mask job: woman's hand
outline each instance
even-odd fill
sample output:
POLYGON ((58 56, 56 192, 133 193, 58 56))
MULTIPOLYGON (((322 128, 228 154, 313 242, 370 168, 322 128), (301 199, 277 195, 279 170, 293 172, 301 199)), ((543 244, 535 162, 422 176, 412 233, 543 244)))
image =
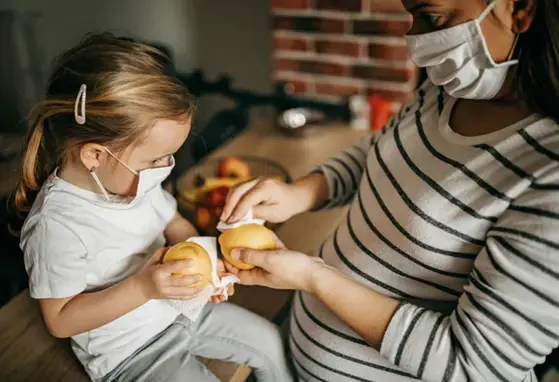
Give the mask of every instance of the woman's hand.
POLYGON ((161 260, 168 248, 162 248, 156 252, 139 273, 135 277, 142 292, 146 299, 170 299, 187 300, 196 296, 204 288, 199 286, 192 286, 202 280, 202 275, 173 275, 173 273, 193 266, 194 263, 192 259, 177 261, 171 261, 161 265, 161 260))
POLYGON ((296 214, 304 212, 321 203, 327 196, 327 186, 323 174, 312 174, 291 185, 274 179, 260 178, 243 183, 235 187, 230 191, 220 220, 229 223, 236 222, 245 216, 252 207, 254 217, 274 223, 284 222, 296 214))
POLYGON ((227 269, 232 273, 237 275, 240 279, 240 283, 246 285, 259 285, 277 289, 286 289, 301 290, 312 294, 315 288, 317 274, 323 269, 328 267, 323 260, 317 257, 312 257, 302 253, 288 250, 285 247, 278 239, 275 250, 269 251, 261 251, 249 249, 236 249, 232 251, 232 257, 246 263, 257 266, 251 270, 240 270, 226 262, 227 269))
MULTIPOLYGON (((217 264, 217 274, 220 279, 230 274, 226 269, 224 262, 220 259, 218 259, 217 264)), ((226 301, 224 296, 211 296, 209 300, 216 304, 222 302, 226 301)), ((228 297, 232 296, 235 292, 233 283, 232 284, 228 286, 228 297)))

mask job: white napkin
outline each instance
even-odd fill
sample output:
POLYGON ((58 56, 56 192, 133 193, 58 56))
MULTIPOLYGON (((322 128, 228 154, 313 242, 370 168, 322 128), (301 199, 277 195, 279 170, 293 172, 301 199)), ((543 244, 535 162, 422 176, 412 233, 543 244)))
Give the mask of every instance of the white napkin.
POLYGON ((196 321, 211 296, 224 296, 227 300, 228 296, 228 286, 240 281, 237 276, 233 275, 226 276, 220 279, 217 274, 217 241, 215 237, 194 237, 185 241, 189 242, 193 242, 203 247, 209 255, 212 263, 212 283, 207 285, 196 297, 188 300, 165 300, 174 308, 183 315, 190 319, 192 322, 196 321))
POLYGON ((236 228, 242 225, 249 224, 256 224, 263 225, 265 224, 265 220, 253 218, 253 213, 251 208, 244 217, 238 221, 230 224, 226 223, 220 221, 217 226, 217 230, 221 232, 227 230, 236 228))

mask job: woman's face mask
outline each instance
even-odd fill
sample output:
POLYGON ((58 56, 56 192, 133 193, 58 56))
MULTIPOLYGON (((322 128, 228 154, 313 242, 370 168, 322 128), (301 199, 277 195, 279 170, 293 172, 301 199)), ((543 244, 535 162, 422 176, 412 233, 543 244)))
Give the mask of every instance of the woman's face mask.
MULTIPOLYGON (((429 79, 438 86, 443 86, 446 92, 455 98, 480 99, 490 99, 496 96, 503 86, 510 67, 519 62, 509 57, 507 61, 499 64, 495 63, 488 49, 480 24, 495 6, 498 0, 494 0, 477 19, 449 28, 423 34, 405 36, 411 59, 417 66, 426 68, 429 79)), ((515 50, 513 45, 511 56, 515 50)))
MULTIPOLYGON (((137 187, 136 196, 141 196, 158 186, 168 177, 175 165, 174 157, 170 155, 169 165, 164 167, 149 168, 138 172, 122 161, 112 153, 109 149, 105 148, 108 154, 110 155, 133 174, 139 178, 137 187)), ((102 193, 107 201, 111 201, 112 200, 96 173, 94 167, 90 172, 102 193)))

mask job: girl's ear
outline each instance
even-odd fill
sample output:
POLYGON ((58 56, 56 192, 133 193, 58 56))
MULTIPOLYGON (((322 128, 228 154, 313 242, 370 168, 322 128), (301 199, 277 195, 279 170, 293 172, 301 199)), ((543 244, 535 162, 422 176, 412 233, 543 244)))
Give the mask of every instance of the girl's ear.
POLYGON ((106 155, 106 151, 102 145, 92 143, 88 143, 83 146, 80 150, 80 158, 85 167, 89 170, 93 168, 98 168, 101 162, 101 158, 106 155))
POLYGON ((514 7, 512 17, 513 21, 512 26, 514 33, 523 33, 527 31, 530 27, 533 21, 535 14, 537 5, 536 4, 536 0, 514 0, 514 7))

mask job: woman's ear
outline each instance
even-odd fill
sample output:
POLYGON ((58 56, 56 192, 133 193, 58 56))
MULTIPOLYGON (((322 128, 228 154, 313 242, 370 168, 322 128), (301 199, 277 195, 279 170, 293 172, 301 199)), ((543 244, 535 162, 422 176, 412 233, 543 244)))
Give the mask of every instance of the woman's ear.
POLYGON ((514 33, 523 33, 527 31, 530 27, 533 21, 535 15, 536 9, 537 0, 513 0, 514 4, 514 8, 512 16, 512 28, 514 33))
POLYGON ((80 150, 80 159, 84 165, 88 170, 100 167, 101 159, 106 153, 102 145, 92 143, 88 143, 83 146, 80 150))

